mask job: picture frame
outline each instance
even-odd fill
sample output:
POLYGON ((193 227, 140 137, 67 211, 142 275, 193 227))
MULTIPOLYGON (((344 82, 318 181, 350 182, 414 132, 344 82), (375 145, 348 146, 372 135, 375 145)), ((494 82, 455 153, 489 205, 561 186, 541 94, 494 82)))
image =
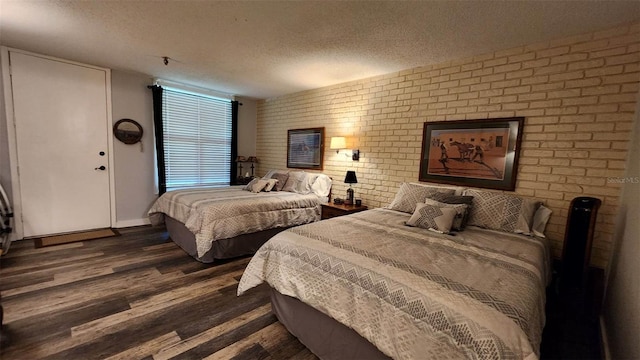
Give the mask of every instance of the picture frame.
POLYGON ((519 156, 521 146, 524 117, 428 122, 424 122, 419 177, 420 181, 450 184, 455 185, 513 191, 515 187, 519 156))
POLYGON ((323 170, 324 142, 324 127, 318 128, 294 129, 288 130, 287 143, 287 168, 323 170))

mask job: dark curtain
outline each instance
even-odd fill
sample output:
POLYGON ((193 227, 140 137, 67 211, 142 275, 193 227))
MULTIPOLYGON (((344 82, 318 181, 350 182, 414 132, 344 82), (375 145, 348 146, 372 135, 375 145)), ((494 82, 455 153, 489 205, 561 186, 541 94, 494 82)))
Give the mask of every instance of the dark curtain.
POLYGON ((230 184, 236 184, 236 175, 235 177, 237 166, 236 160, 237 156, 238 136, 238 115, 239 101, 231 101, 232 111, 232 123, 231 146, 231 157, 230 161, 231 165, 230 170, 230 184))
POLYGON ((155 85, 148 87, 152 90, 153 98, 153 106, 154 126, 158 173, 159 195, 166 193, 166 177, 164 153, 163 119, 163 91, 162 87, 155 85))

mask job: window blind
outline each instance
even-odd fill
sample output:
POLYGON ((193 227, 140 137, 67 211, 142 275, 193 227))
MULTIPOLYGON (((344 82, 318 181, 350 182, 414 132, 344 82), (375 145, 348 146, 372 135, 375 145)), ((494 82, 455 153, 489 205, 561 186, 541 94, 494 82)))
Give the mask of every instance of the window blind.
POLYGON ((162 96, 163 137, 166 184, 167 190, 182 188, 209 186, 223 186, 230 185, 232 133, 232 107, 230 101, 181 91, 165 87, 162 96))

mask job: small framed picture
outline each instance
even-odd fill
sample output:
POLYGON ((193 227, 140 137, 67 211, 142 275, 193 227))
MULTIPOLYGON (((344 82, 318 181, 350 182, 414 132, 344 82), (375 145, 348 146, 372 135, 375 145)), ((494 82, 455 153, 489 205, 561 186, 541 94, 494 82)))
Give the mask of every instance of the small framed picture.
POLYGON ((324 140, 324 127, 319 128, 313 128, 288 130, 287 145, 287 167, 291 168, 323 170, 324 140))

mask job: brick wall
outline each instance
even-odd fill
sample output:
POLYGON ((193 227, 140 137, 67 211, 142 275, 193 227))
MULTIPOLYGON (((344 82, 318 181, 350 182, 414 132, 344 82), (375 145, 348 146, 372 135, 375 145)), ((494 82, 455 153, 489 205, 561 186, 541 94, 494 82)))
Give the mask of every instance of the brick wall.
POLYGON ((356 195, 369 207, 385 206, 392 200, 400 182, 418 180, 423 123, 430 121, 474 119, 521 116, 526 117, 515 194, 541 199, 553 212, 547 230, 556 258, 561 255, 566 220, 570 201, 577 196, 593 196, 604 200, 598 215, 591 262, 594 266, 605 267, 608 260, 619 201, 620 185, 614 178, 623 177, 625 162, 640 81, 640 23, 603 31, 519 47, 450 62, 407 70, 376 77, 293 94, 259 102, 258 107, 257 153, 260 158, 258 175, 272 168, 286 168, 286 142, 288 129, 324 126, 326 143, 333 136, 353 137, 353 147, 361 150, 361 161, 354 162, 343 153, 337 154, 326 146, 324 154, 324 172, 336 179, 333 193, 343 197, 346 187, 342 180, 347 169, 356 170, 359 183, 354 186, 356 195))

